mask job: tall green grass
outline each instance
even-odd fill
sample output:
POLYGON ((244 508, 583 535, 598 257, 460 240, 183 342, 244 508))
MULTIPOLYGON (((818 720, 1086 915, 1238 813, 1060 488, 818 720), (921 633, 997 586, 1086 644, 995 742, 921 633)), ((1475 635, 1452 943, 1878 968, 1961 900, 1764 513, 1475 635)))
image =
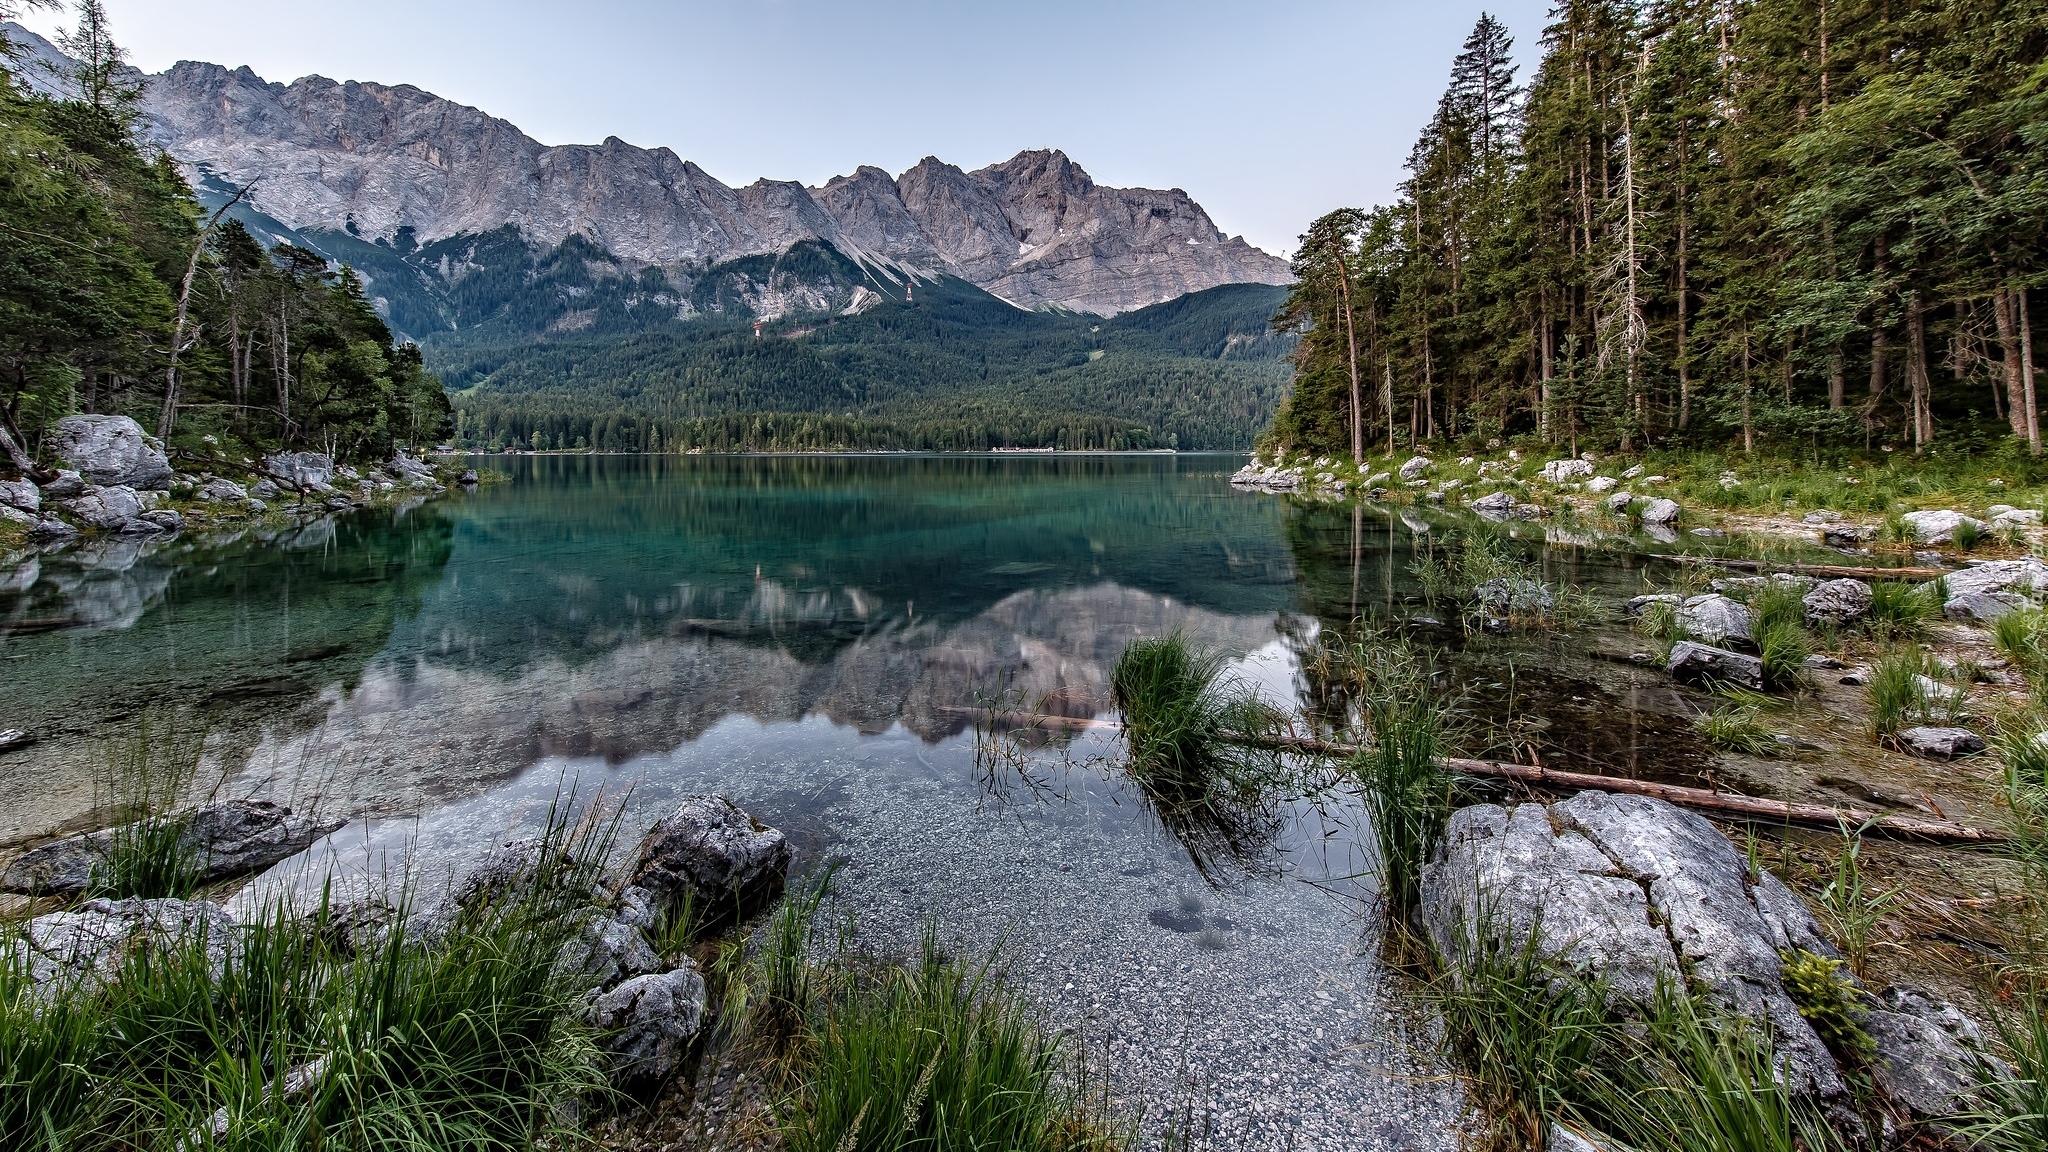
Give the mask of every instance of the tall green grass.
POLYGON ((1872 604, 1864 623, 1865 630, 1881 639, 1907 639, 1921 635, 1932 621, 1940 618, 1946 597, 1939 580, 1932 592, 1924 586, 1896 580, 1872 580, 1870 584, 1872 592, 1872 604))
POLYGON ((1929 682, 1938 683, 1939 668, 1920 650, 1902 647, 1884 655, 1874 665, 1865 688, 1871 709, 1870 731, 1879 743, 1890 743, 1901 729, 1918 725, 1952 723, 1959 716, 1964 705, 1964 693, 1959 689, 1948 692, 1930 691, 1929 682))
POLYGON ((283 906, 241 929, 224 959, 198 942, 134 949, 106 982, 35 986, 18 940, 7 945, 0 983, 0 1147, 57 1150, 338 1148, 516 1149, 561 1132, 558 1105, 605 1091, 599 1052, 578 1012, 587 981, 556 960, 578 935, 604 851, 594 834, 552 822, 543 850, 520 884, 451 915, 432 945, 397 928, 372 947, 345 953, 334 944, 324 903, 309 916, 283 906))
POLYGON ((1776 757, 1784 748, 1768 725, 1762 723, 1757 707, 1744 705, 1727 705, 1695 718, 1695 727, 1708 743, 1723 750, 1758 757, 1776 757))
POLYGON ((1803 591, 1798 584, 1774 581, 1756 592, 1747 602, 1752 620, 1752 633, 1762 664, 1763 675, 1767 686, 1780 689, 1796 687, 1806 679, 1805 661, 1813 652, 1812 640, 1806 629, 1803 591))

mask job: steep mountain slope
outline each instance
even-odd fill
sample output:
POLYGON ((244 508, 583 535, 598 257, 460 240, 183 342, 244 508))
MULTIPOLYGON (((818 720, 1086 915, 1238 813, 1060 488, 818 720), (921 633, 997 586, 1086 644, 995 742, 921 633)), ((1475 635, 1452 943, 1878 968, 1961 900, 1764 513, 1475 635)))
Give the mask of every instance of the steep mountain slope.
POLYGON ((1218 231, 1206 212, 1182 191, 1104 188, 1058 151, 1031 151, 971 173, 930 157, 897 179, 868 166, 817 189, 765 179, 735 190, 666 148, 642 149, 611 137, 599 145, 543 146, 503 120, 412 87, 303 78, 288 85, 265 82, 249 69, 184 61, 148 81, 149 136, 195 172, 236 185, 256 183, 252 206, 291 229, 426 244, 515 228, 527 243, 550 249, 577 235, 626 262, 687 271, 747 256, 778 253, 801 241, 822 241, 857 259, 875 258, 926 273, 955 275, 1026 308, 1049 306, 1109 315, 1224 283, 1287 283, 1286 263, 1218 231))

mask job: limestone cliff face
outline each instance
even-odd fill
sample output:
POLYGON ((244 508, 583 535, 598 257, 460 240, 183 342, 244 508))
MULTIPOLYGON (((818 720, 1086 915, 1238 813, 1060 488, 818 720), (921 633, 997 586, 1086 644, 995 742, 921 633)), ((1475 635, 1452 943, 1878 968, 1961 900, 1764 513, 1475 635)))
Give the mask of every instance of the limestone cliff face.
POLYGON ((595 146, 543 146, 503 120, 412 87, 304 78, 289 85, 267 82, 249 70, 185 61, 148 82, 146 131, 183 164, 232 183, 257 185, 251 199, 260 210, 296 229, 348 230, 367 238, 393 237, 404 227, 421 243, 515 225, 529 242, 550 247, 579 234, 627 261, 668 267, 708 265, 819 239, 856 258, 877 257, 924 272, 955 274, 1023 307, 1057 306, 1108 315, 1228 282, 1287 283, 1286 263, 1222 232, 1185 192, 1103 188, 1059 151, 1032 151, 972 173, 930 157, 898 178, 870 166, 816 188, 766 179, 736 190, 665 148, 643 149, 613 138, 595 146))

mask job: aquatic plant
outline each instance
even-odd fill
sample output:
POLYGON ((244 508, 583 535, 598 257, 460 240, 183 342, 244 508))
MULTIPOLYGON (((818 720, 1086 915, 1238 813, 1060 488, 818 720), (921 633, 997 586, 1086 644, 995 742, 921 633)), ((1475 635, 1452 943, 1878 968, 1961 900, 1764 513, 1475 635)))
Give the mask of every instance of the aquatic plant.
POLYGON ((1782 752, 1783 746, 1769 727, 1761 722, 1758 709, 1751 705, 1726 705, 1696 718, 1694 722, 1703 739, 1715 747, 1724 750, 1757 757, 1773 757, 1782 752))
POLYGON ((1272 808, 1289 782, 1281 757, 1271 744, 1284 724, 1279 711, 1259 698, 1254 688, 1229 672, 1224 655, 1198 647, 1176 632, 1163 637, 1134 641, 1119 657, 1111 673, 1112 700, 1123 716, 1127 752, 1124 768, 1168 830, 1176 836, 1205 874, 1219 856, 1248 859, 1268 844, 1275 827, 1272 808))
POLYGON ((87 895, 111 898, 184 898, 197 888, 205 870, 194 848, 183 840, 187 825, 173 814, 187 801, 198 773, 205 735, 180 726, 174 714, 149 709, 140 716, 133 731, 108 741, 102 762, 109 778, 100 785, 111 797, 116 826, 107 833, 87 880, 87 895))
POLYGON ((1344 769, 1357 783, 1373 825, 1382 895, 1393 915, 1406 918, 1418 903, 1421 870, 1440 842, 1452 808, 1452 777, 1442 764, 1447 742, 1449 706, 1432 689, 1425 659, 1413 645, 1393 637, 1384 637, 1377 661, 1367 668, 1362 698, 1363 716, 1370 738, 1344 769))
POLYGON ((1901 648, 1888 653, 1876 662, 1868 678, 1866 693, 1871 709, 1871 734, 1881 743, 1890 741, 1900 729, 1922 723, 1933 717, 1939 707, 1927 688, 1932 668, 1924 653, 1915 649, 1901 648))
POLYGON ((1040 1027, 1023 998, 997 966, 993 956, 969 963, 949 958, 928 926, 916 955, 903 964, 843 964, 833 976, 832 994, 808 1019, 812 1032, 783 1134, 792 1152, 911 1148, 1016 1149, 1025 1152, 1060 1152, 1121 1147, 1124 1143, 1078 1087, 1074 1064, 1060 1040, 1040 1027))

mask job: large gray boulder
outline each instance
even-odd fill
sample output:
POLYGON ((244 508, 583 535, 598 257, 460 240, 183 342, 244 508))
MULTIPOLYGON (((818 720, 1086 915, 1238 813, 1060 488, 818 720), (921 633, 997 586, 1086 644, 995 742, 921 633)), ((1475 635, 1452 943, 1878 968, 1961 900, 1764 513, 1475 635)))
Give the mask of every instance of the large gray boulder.
POLYGON ((1472 502, 1471 507, 1477 512, 1490 518, 1503 519, 1513 515, 1519 502, 1512 494, 1507 492, 1494 492, 1472 502))
POLYGON ((631 912, 608 911, 587 921, 578 937, 565 943, 557 961, 563 971, 572 971, 593 979, 597 987, 610 988, 630 979, 661 970, 662 960, 649 943, 643 929, 653 925, 641 923, 631 912))
POLYGON ((431 466, 422 461, 410 458, 401 451, 396 453, 387 466, 387 470, 394 476, 404 481, 420 480, 433 481, 434 472, 431 466))
POLYGON ((760 822, 720 795, 701 794, 684 798, 672 813, 659 821, 641 842, 637 862, 629 883, 650 893, 658 911, 676 911, 688 900, 700 921, 712 923, 741 918, 782 892, 793 853, 783 833, 760 822))
POLYGON ((32 984, 47 990, 68 986, 91 988, 113 978, 124 961, 140 948, 168 951, 183 948, 202 948, 210 970, 218 974, 238 942, 236 921, 221 907, 204 900, 143 899, 111 900, 91 900, 73 909, 30 919, 21 939, 27 975, 32 984))
POLYGON ((1645 525, 1665 525, 1677 520, 1682 515, 1682 510, 1676 502, 1666 498, 1658 498, 1650 502, 1641 513, 1641 519, 1645 525))
POLYGON ((633 1088, 658 1084, 676 1074, 701 1028, 706 1008, 706 986, 694 963, 686 960, 679 968, 663 973, 637 976, 595 997, 588 1014, 607 1056, 610 1077, 622 1087, 633 1088))
POLYGON ((1397 471, 1398 478, 1405 482, 1414 481, 1421 478, 1432 466, 1432 462, 1429 458, 1418 455, 1403 463, 1397 471))
POLYGON ((332 458, 324 454, 308 452, 284 452, 266 456, 263 462, 263 471, 276 481, 294 488, 320 490, 328 486, 334 478, 336 470, 332 458))
POLYGON ((77 415, 62 418, 45 438, 45 447, 65 468, 77 471, 86 481, 103 486, 120 486, 144 490, 163 490, 169 487, 174 473, 159 441, 145 433, 135 421, 125 416, 77 415))
POLYGON ((1966 524, 1973 526, 1980 533, 1988 530, 1989 524, 1953 510, 1931 510, 1905 513, 1900 519, 1914 534, 1916 541, 1929 544, 1945 543, 1952 541, 1956 529, 1966 524))
POLYGON ((1807 620, 1812 625, 1846 625, 1862 619, 1869 614, 1874 599, 1870 585, 1860 580, 1844 578, 1815 583, 1802 599, 1807 620))
POLYGON ((121 531, 138 520, 144 508, 135 489, 123 486, 93 486, 75 498, 64 501, 62 507, 85 527, 97 531, 121 531))
POLYGON ((1988 592, 1967 591, 1951 595, 1943 604, 1943 616, 1954 622, 1990 624, 2013 612, 2027 609, 2032 603, 2024 596, 2011 591, 1988 592))
POLYGON ((2037 558, 2030 556, 2021 559, 1978 562, 1941 577, 1941 583, 1949 599, 1971 593, 1988 593, 2011 592, 2030 597, 2048 594, 2048 564, 2037 558))
POLYGON ((1625 614, 1632 619, 1640 617, 1657 605, 1669 605, 1674 612, 1683 604, 1685 597, 1674 593, 1653 593, 1632 597, 1625 603, 1625 614))
POLYGON ((1982 1079, 2007 1079, 2011 1071, 1987 1052, 1981 1031, 1957 1009, 1914 988, 1894 985, 1879 998, 1880 1007, 1867 1012, 1863 1026, 1875 1044, 1878 1057, 1871 1066, 1874 1081, 1887 1097, 1907 1110, 1915 1120, 1924 1122, 1951 1117, 1965 1108, 1982 1079))
POLYGON ((1533 938, 1539 951, 1565 967, 1605 980, 1618 1005, 1639 1008, 1651 1002, 1661 980, 1681 985, 1769 1028, 1790 1086, 1804 1096, 1834 1103, 1844 1099, 1845 1088, 1833 1059, 1783 987, 1781 953, 1796 950, 1838 956, 1798 897, 1768 873, 1752 878, 1740 853, 1706 819, 1659 800, 1589 791, 1554 804, 1478 805, 1455 812, 1437 855, 1422 872, 1420 917, 1428 938, 1455 974, 1459 957, 1488 942, 1518 950, 1533 938))
POLYGON ((1702 642, 1713 645, 1720 645, 1732 640, 1746 642, 1752 640, 1750 615, 1746 607, 1733 599, 1716 593, 1709 593, 1686 598, 1678 612, 1677 621, 1687 634, 1702 642))
MULTIPOLYGON (((155 819, 183 823, 180 846, 198 866, 202 883, 263 869, 299 853, 339 825, 325 824, 269 801, 234 800, 208 804, 192 810, 155 819)), ((108 829, 51 842, 27 850, 11 861, 0 875, 0 890, 27 894, 66 895, 82 892, 88 887, 93 869, 121 837, 141 829, 145 821, 116 829, 108 829)))
POLYGON ((1713 680, 1722 681, 1761 691, 1764 686, 1762 662, 1756 657, 1690 641, 1681 641, 1673 646, 1667 658, 1666 671, 1675 678, 1683 680, 1713 680))

